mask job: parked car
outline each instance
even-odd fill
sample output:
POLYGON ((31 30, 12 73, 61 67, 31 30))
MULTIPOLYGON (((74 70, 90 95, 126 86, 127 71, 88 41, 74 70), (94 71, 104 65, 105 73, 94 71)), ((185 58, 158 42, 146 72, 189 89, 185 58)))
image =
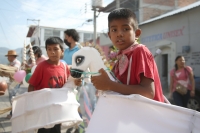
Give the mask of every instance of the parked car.
POLYGON ((191 97, 188 102, 187 107, 188 108, 193 109, 197 111, 200 111, 200 77, 194 77, 195 81, 195 97, 191 97))

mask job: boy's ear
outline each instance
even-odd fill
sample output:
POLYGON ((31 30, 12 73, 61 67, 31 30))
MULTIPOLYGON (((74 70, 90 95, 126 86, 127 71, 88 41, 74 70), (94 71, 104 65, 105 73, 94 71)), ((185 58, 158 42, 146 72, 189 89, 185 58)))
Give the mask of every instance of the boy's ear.
POLYGON ((138 29, 135 31, 135 35, 138 39, 140 36, 142 31, 140 30, 142 29, 138 29))

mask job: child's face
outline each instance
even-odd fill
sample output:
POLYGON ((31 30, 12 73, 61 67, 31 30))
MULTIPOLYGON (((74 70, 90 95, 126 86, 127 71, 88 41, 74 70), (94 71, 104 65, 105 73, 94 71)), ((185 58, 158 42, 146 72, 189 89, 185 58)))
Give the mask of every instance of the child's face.
POLYGON ((55 62, 59 61, 63 53, 63 50, 61 49, 59 44, 54 44, 50 45, 47 45, 47 49, 45 50, 47 50, 47 54, 49 58, 50 61, 55 62))
POLYGON ((111 21, 109 25, 109 30, 108 34, 111 40, 115 47, 116 46, 119 50, 123 50, 127 48, 132 45, 135 41, 136 37, 139 37, 141 32, 140 31, 139 29, 135 31, 132 25, 132 23, 133 19, 118 19, 111 21))

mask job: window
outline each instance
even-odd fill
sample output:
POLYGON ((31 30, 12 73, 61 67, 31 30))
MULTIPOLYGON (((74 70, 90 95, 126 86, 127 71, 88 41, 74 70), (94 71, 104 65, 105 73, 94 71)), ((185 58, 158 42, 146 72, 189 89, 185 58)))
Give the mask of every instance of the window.
POLYGON ((44 36, 44 41, 46 41, 46 39, 53 36, 60 37, 60 31, 58 30, 45 29, 44 36))
POLYGON ((89 33, 84 33, 84 40, 83 41, 85 42, 91 40, 93 38, 93 34, 89 33))

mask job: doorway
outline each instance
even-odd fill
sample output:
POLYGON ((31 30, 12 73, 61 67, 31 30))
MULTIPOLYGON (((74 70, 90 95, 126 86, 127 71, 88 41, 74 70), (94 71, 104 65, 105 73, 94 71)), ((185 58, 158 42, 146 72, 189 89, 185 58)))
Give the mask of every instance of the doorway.
POLYGON ((170 71, 173 67, 174 65, 174 61, 176 54, 176 44, 174 42, 165 40, 166 41, 157 42, 159 43, 155 44, 154 49, 154 54, 156 50, 159 49, 162 51, 160 55, 158 55, 155 59, 158 69, 161 83, 163 92, 166 97, 167 97, 169 93, 170 79, 170 71))
POLYGON ((161 57, 161 63, 162 61, 161 66, 161 76, 160 79, 161 77, 161 82, 163 90, 164 93, 168 93, 168 54, 162 54, 161 57))

